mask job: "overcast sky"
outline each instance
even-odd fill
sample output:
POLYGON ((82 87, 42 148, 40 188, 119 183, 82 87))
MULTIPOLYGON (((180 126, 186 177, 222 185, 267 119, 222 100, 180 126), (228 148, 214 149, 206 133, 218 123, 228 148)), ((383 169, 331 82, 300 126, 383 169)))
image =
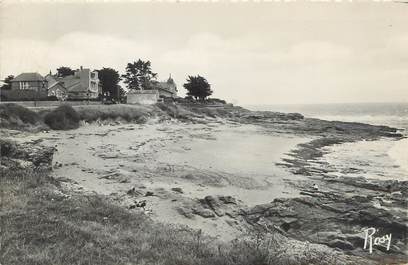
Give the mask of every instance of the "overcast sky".
POLYGON ((0 6, 0 80, 10 74, 16 75, 22 72, 38 72, 44 75, 62 65, 77 68, 82 65, 88 68, 112 67, 123 73, 127 63, 138 59, 151 60, 153 70, 159 74, 159 79, 167 79, 170 72, 178 84, 180 92, 187 75, 204 75, 212 85, 214 96, 239 104, 312 103, 355 102, 408 102, 408 4, 396 3, 299 3, 108 3, 39 3, 10 4, 2 2, 0 6))

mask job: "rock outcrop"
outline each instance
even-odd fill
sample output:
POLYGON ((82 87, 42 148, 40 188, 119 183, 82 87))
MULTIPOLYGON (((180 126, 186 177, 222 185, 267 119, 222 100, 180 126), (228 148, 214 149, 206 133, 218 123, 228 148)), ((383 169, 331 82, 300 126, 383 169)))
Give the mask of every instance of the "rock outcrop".
POLYGON ((408 218, 406 214, 407 204, 406 197, 395 195, 408 188, 408 182, 396 182, 392 187, 400 187, 398 192, 380 192, 376 189, 372 190, 370 185, 365 186, 365 189, 356 190, 356 194, 348 196, 343 193, 332 191, 322 191, 311 189, 302 190, 303 197, 288 199, 276 199, 270 203, 241 210, 241 214, 247 222, 253 226, 255 230, 261 230, 276 231, 286 236, 300 240, 327 245, 327 246, 351 252, 356 255, 380 260, 381 255, 396 257, 402 260, 408 254, 404 252, 408 243, 408 218), (393 239, 389 252, 383 247, 378 247, 376 252, 371 255, 364 249, 364 231, 371 227, 376 228, 382 235, 391 233, 393 239), (384 207, 382 202, 387 202, 388 207, 384 207), (380 203, 377 207, 376 202, 380 203))
POLYGON ((11 168, 18 169, 30 167, 37 168, 39 167, 48 169, 52 169, 52 163, 53 155, 55 151, 55 147, 48 147, 38 144, 38 142, 29 142, 22 144, 18 144, 12 141, 4 140, 0 140, 1 158, 1 167, 6 168, 11 168))

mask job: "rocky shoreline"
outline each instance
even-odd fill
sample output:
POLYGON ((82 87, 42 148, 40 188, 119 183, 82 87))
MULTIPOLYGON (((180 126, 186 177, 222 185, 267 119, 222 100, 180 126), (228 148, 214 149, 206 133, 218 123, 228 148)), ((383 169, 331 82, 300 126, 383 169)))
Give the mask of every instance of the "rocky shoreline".
MULTIPOLYGON (((276 199, 271 203, 250 208, 241 212, 247 222, 259 229, 277 231, 288 237, 326 245, 333 248, 341 249, 347 253, 367 258, 382 263, 398 263, 407 261, 408 227, 407 211, 408 207, 408 181, 367 179, 363 177, 348 177, 346 171, 340 176, 332 175, 333 171, 326 162, 319 160, 326 152, 325 147, 349 142, 378 140, 383 137, 394 139, 400 139, 404 136, 396 129, 385 126, 374 126, 360 123, 334 122, 312 119, 303 119, 303 123, 284 124, 286 128, 296 133, 304 133, 316 135, 316 139, 304 144, 299 144, 297 148, 288 154, 290 158, 283 158, 279 165, 286 168, 295 174, 307 176, 310 181, 300 181, 295 184, 303 197, 291 199, 276 199), (380 253, 369 254, 364 248, 364 230, 370 227, 374 227, 382 234, 390 233, 394 236, 392 246, 388 252, 384 247, 379 247, 380 253)), ((261 117, 255 120, 270 120, 269 113, 261 112, 261 117)), ((275 125, 268 122, 265 126, 274 131, 275 125)))
POLYGON ((277 232, 287 237, 319 244, 323 244, 335 249, 340 249, 348 254, 363 257, 382 264, 387 263, 398 263, 407 261, 408 227, 407 211, 408 207, 408 181, 388 180, 378 180, 343 176, 334 176, 330 174, 331 170, 325 163, 317 160, 325 154, 325 147, 349 142, 377 140, 381 138, 402 139, 403 135, 395 128, 357 123, 319 120, 305 118, 298 113, 286 114, 259 111, 255 112, 242 111, 239 115, 235 115, 232 119, 240 123, 256 124, 264 127, 267 133, 288 133, 312 136, 317 137, 309 143, 301 144, 287 155, 291 158, 283 158, 281 163, 276 163, 286 168, 295 174, 307 176, 309 180, 305 181, 292 182, 300 191, 301 197, 296 198, 276 199, 269 203, 249 208, 241 208, 233 197, 225 201, 225 197, 206 197, 198 202, 199 207, 192 208, 192 213, 184 209, 180 212, 188 217, 193 213, 207 218, 227 215, 230 219, 230 225, 236 225, 244 220, 256 231, 277 232), (364 230, 370 227, 374 227, 382 234, 392 233, 393 237, 392 246, 388 252, 384 247, 379 247, 380 253, 370 254, 364 247, 364 230))
MULTIPOLYGON (((197 216, 217 221, 219 219, 238 230, 254 233, 272 234, 276 233, 285 238, 321 245, 348 255, 357 257, 371 263, 401 263, 407 260, 407 240, 408 222, 407 213, 408 181, 386 180, 371 180, 364 178, 348 177, 346 172, 339 176, 334 175, 329 165, 320 159, 326 154, 326 147, 339 144, 364 140, 371 141, 383 138, 399 139, 403 137, 396 129, 385 126, 376 126, 358 123, 335 122, 304 118, 301 114, 287 114, 271 112, 256 112, 229 105, 217 106, 193 105, 160 106, 162 112, 150 111, 147 117, 159 116, 160 122, 175 118, 185 123, 206 124, 222 120, 232 124, 249 124, 261 127, 265 135, 296 135, 312 137, 312 141, 300 144, 276 165, 304 178, 288 181, 290 185, 299 191, 300 196, 293 198, 278 198, 265 204, 249 207, 230 195, 206 196, 177 207, 177 212, 186 219, 193 219, 197 216), (364 228, 375 227, 382 234, 392 233, 393 239, 389 252, 379 246, 379 251, 369 254, 364 248, 364 228)), ((21 166, 27 167, 52 166, 54 147, 39 145, 40 142, 32 141, 16 145, 2 141, 2 166, 9 168, 21 166)), ((127 199, 141 198, 151 196, 142 188, 128 190, 127 199)), ((171 189, 174 194, 183 195, 183 189, 178 187, 171 189)), ((365 264, 356 258, 352 264, 365 264)), ((162 196, 170 196, 164 192, 162 196)), ((101 134, 106 136, 109 132, 101 134)))

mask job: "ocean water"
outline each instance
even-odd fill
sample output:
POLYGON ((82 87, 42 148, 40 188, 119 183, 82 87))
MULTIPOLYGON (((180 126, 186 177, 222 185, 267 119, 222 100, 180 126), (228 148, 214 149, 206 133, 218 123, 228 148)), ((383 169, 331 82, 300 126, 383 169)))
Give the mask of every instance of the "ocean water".
MULTIPOLYGON (((408 180, 408 138, 396 141, 388 139, 383 139, 375 141, 351 143, 333 146, 328 148, 332 152, 323 158, 339 170, 339 172, 347 172, 348 175, 364 176, 369 178, 392 179, 408 180), (353 173, 350 172, 349 168, 353 168, 353 173)), ((408 102, 406 103, 363 103, 329 104, 281 105, 253 105, 244 107, 253 110, 264 110, 284 112, 297 112, 309 117, 330 120, 355 122, 359 122, 377 125, 387 125, 399 129, 399 132, 408 137, 408 102)))

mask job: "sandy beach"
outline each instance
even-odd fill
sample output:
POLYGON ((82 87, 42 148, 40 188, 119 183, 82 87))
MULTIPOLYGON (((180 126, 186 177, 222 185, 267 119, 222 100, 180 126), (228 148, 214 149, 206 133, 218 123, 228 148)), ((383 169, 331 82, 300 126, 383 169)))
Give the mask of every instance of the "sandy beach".
POLYGON ((176 210, 187 205, 194 205, 196 201, 207 196, 232 196, 243 206, 253 206, 270 202, 276 198, 299 196, 299 191, 290 185, 290 182, 301 178, 276 165, 297 144, 307 142, 310 138, 272 134, 267 134, 262 128, 252 125, 242 125, 225 122, 217 122, 205 124, 182 124, 176 121, 172 121, 165 123, 152 123, 143 125, 131 124, 116 125, 88 124, 81 127, 77 130, 41 133, 22 138, 21 141, 32 141, 43 139, 42 145, 57 147, 53 161, 54 168, 53 175, 59 178, 68 179, 75 183, 74 187, 88 192, 109 195, 126 207, 145 196, 146 192, 152 192, 153 196, 145 197, 147 213, 155 220, 168 223, 187 225, 223 240, 230 240, 245 232, 240 225, 231 226, 227 217, 211 219, 198 216, 193 219, 186 218, 176 210), (134 193, 127 194, 134 187, 134 193))

